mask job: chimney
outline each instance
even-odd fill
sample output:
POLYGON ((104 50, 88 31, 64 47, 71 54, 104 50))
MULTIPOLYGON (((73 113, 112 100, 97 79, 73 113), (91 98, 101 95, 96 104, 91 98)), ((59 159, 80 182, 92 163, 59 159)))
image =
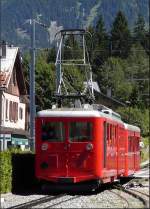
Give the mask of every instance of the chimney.
POLYGON ((1 45, 0 46, 0 57, 2 58, 6 58, 6 48, 7 46, 5 41, 2 41, 1 45))

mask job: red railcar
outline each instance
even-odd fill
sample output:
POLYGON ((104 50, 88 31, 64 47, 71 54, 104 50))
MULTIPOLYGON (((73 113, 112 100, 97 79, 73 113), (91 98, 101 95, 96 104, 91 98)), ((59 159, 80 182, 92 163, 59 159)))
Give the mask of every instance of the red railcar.
POLYGON ((120 115, 109 109, 104 108, 100 110, 84 105, 83 108, 62 108, 39 111, 36 118, 36 177, 40 180, 44 180, 48 182, 53 182, 59 184, 70 185, 77 184, 80 182, 86 182, 95 181, 97 186, 99 184, 113 181, 121 176, 127 176, 132 174, 139 169, 140 159, 139 150, 140 130, 138 127, 126 124, 122 121, 120 115))

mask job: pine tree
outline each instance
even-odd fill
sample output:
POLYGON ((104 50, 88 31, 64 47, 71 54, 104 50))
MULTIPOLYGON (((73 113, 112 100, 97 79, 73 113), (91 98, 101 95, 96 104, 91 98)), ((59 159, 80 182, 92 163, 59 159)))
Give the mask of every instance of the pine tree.
POLYGON ((134 31, 134 38, 140 41, 142 41, 145 37, 146 32, 145 27, 145 22, 143 16, 139 14, 138 17, 138 18, 135 24, 134 31))
POLYGON ((103 17, 100 15, 99 19, 96 25, 95 31, 94 44, 94 61, 93 59, 94 65, 99 66, 100 66, 105 62, 109 55, 109 40, 108 35, 105 28, 103 17))
POLYGON ((145 21, 142 15, 140 15, 139 13, 138 18, 135 24, 133 33, 134 35, 134 40, 137 42, 141 43, 141 44, 148 53, 149 53, 149 41, 150 35, 148 31, 146 31, 145 26, 145 21))
POLYGON ((126 58, 128 55, 130 51, 131 43, 131 36, 130 31, 128 27, 128 23, 124 14, 120 11, 119 11, 113 23, 111 33, 111 43, 112 55, 114 56, 118 56, 122 58, 126 58))
POLYGON ((96 43, 98 46, 102 44, 102 43, 106 38, 107 37, 106 30, 104 26, 104 23, 102 15, 100 15, 98 22, 97 22, 95 31, 96 33, 96 40, 97 38, 96 43))

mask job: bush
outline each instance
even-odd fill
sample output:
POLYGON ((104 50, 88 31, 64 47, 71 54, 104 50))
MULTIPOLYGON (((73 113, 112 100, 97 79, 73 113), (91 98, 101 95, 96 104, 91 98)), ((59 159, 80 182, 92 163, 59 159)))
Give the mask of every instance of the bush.
POLYGON ((11 155, 10 151, 6 151, 4 152, 0 152, 0 193, 5 193, 10 192, 12 188, 12 183, 11 185, 12 179, 12 168, 11 159, 11 155))
POLYGON ((149 146, 150 140, 149 142, 149 137, 144 137, 146 138, 142 138, 143 143, 144 141, 144 147, 140 150, 142 151, 141 154, 141 161, 143 162, 149 160, 149 146))
POLYGON ((13 193, 20 191, 24 191, 27 189, 31 189, 36 186, 37 181, 36 180, 34 172, 35 171, 34 167, 34 163, 35 155, 32 153, 26 153, 16 149, 11 149, 13 150, 5 151, 0 153, 0 193, 14 192, 13 193))

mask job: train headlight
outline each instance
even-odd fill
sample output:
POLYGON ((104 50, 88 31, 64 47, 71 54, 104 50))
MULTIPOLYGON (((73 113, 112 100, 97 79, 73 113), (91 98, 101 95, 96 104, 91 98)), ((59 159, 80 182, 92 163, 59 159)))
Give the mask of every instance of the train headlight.
POLYGON ((93 144, 92 143, 88 143, 86 146, 86 150, 89 151, 91 151, 93 148, 93 144))
POLYGON ((48 144, 47 143, 43 143, 41 147, 41 150, 44 151, 48 149, 48 144))

